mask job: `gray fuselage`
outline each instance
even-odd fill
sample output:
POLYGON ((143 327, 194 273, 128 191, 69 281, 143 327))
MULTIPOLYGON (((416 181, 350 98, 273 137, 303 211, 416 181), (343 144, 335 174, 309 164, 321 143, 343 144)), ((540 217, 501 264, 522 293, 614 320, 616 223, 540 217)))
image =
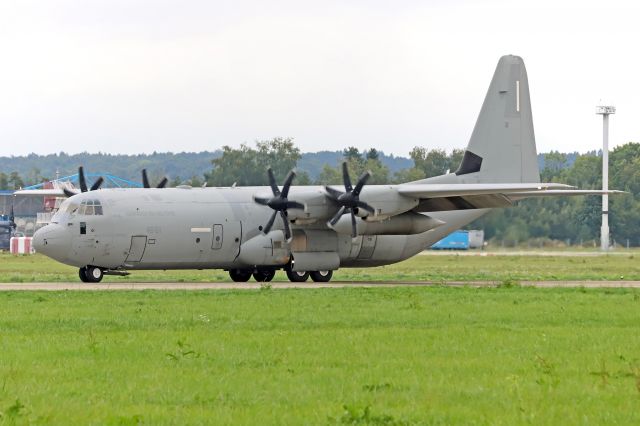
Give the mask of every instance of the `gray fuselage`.
MULTIPOLYGON (((327 254, 339 256, 339 267, 377 266, 394 263, 413 256, 454 230, 483 215, 487 209, 429 213, 447 224, 416 235, 370 235, 353 238, 349 235, 339 234, 327 227, 325 220, 300 225, 292 224, 293 238, 280 244, 270 242, 271 246, 262 243, 262 226, 273 212, 269 207, 257 205, 254 201, 255 194, 270 190, 264 187, 241 187, 235 188, 106 189, 79 194, 66 200, 48 225, 36 233, 33 244, 43 253, 61 262, 78 267, 89 265, 111 270, 180 269, 239 269, 265 266, 282 267, 297 253, 300 257, 319 258, 327 254), (262 263, 243 253, 256 245, 256 240, 267 259, 262 263)), ((295 199, 296 193, 322 192, 322 187, 291 187, 291 197, 295 199)), ((274 230, 282 230, 282 223, 276 221, 274 230)))

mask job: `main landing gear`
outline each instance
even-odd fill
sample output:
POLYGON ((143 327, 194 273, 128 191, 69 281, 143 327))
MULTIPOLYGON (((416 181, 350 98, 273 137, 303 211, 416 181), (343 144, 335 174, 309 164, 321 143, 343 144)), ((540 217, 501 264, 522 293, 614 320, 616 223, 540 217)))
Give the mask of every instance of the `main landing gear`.
MULTIPOLYGON (((270 282, 274 278, 276 271, 275 269, 267 269, 247 270, 233 269, 229 271, 230 278, 235 282, 248 282, 253 275, 254 280, 258 282, 270 282)), ((315 282, 329 282, 332 277, 333 271, 328 270, 324 271, 293 271, 287 266, 284 271, 291 282, 305 282, 310 278, 315 282)))
POLYGON ((97 267, 91 266, 86 266, 79 269, 79 276, 82 282, 89 283, 99 283, 102 279, 104 275, 103 270, 97 267))

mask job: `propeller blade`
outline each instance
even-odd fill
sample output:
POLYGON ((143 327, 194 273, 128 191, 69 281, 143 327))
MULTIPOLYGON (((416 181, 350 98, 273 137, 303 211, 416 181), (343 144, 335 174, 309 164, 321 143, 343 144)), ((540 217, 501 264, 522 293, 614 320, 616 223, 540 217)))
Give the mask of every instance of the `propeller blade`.
POLYGON ((360 193, 367 180, 368 180, 371 175, 371 171, 365 171, 360 177, 353 191, 353 195, 359 196, 360 193))
POLYGON ((340 196, 344 194, 343 192, 336 190, 328 186, 325 186, 325 190, 328 194, 329 196, 335 200, 337 200, 340 196))
POLYGON ((66 188, 63 188, 63 191, 66 197, 71 197, 75 195, 77 195, 77 193, 70 190, 66 188))
POLYGON ((90 191, 98 190, 104 181, 104 178, 100 176, 94 183, 90 188, 90 191))
POLYGON ((167 177, 163 177, 163 178, 160 182, 156 187, 157 188, 163 188, 167 185, 168 181, 168 179, 167 177))
POLYGON ((291 238, 291 231, 287 215, 284 211, 280 211, 280 215, 283 221, 284 228, 285 234, 285 239, 288 240, 291 238))
POLYGON ((268 168, 267 173, 268 171, 269 184, 272 190, 274 196, 278 196, 280 195, 280 191, 276 183, 276 181, 273 172, 271 168, 268 168))
POLYGON ((268 198, 254 197, 254 201, 258 203, 259 204, 264 205, 268 205, 268 202, 271 200, 268 198))
POLYGON ((88 190, 85 178, 84 171, 82 166, 81 165, 78 169, 78 176, 81 192, 87 192, 88 190))
POLYGON ((146 169, 142 169, 142 179, 143 187, 146 188, 151 188, 148 177, 146 169))
POLYGON ((289 209, 302 209, 302 211, 305 207, 304 204, 297 202, 293 201, 289 201, 288 203, 287 201, 286 208, 289 209))
POLYGON ((358 208, 361 208, 370 213, 373 214, 375 213, 375 209, 365 202, 361 201, 357 201, 356 205, 357 205, 358 208))
POLYGON ((350 211, 350 212, 352 227, 352 235, 351 233, 352 238, 356 238, 357 236, 357 231, 356 218, 353 210, 350 211))
POLYGON ((263 232, 264 234, 268 234, 270 231, 272 227, 275 220, 276 216, 278 212, 276 211, 274 211, 271 216, 265 227, 263 228, 263 232))
POLYGON ((351 181, 349 175, 347 162, 346 161, 342 163, 343 181, 345 188, 346 192, 351 192, 353 188, 352 187, 351 181))
POLYGON ((281 194, 283 198, 287 198, 291 184, 296 175, 296 173, 292 170, 291 170, 286 177, 281 194))
POLYGON ((335 225, 340 219, 341 217, 344 213, 346 209, 346 207, 342 206, 334 216, 329 222, 331 226, 335 225))
POLYGON ((14 207, 12 203, 11 207, 9 219, 10 225, 11 228, 15 229, 17 226, 15 222, 14 207))

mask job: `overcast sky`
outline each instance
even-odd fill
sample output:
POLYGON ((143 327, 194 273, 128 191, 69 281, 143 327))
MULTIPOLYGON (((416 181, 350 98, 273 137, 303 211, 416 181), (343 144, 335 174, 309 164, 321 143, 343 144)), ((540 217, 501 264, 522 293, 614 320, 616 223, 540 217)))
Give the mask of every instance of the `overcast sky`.
POLYGON ((523 56, 528 71, 538 152, 598 150, 602 141, 601 118, 594 113, 599 100, 616 105, 619 111, 611 120, 611 146, 640 140, 640 8, 630 1, 401 1, 331 1, 89 0, 0 0, 0 155, 82 151, 124 153, 213 150, 277 136, 293 137, 302 151, 339 150, 350 145, 406 156, 414 146, 449 149, 465 148, 498 59, 506 53, 523 56))

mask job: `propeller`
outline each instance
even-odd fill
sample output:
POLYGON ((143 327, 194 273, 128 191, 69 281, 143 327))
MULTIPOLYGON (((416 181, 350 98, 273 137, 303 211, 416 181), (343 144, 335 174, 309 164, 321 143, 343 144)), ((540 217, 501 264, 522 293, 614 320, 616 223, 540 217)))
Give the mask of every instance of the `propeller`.
MULTIPOLYGON (((85 177, 84 170, 81 165, 78 169, 78 176, 81 192, 85 192, 92 191, 99 189, 103 182, 104 182, 104 178, 102 176, 98 177, 90 188, 87 185, 85 177)), ((69 197, 76 195, 78 193, 75 191, 73 191, 63 187, 63 191, 66 196, 69 197)))
POLYGON ((268 234, 272 227, 276 217, 279 213, 284 225, 285 237, 288 241, 291 237, 291 232, 287 215, 287 209, 304 209, 304 205, 297 202, 288 200, 288 195, 291 184, 296 174, 293 170, 289 172, 285 179, 282 191, 277 186, 273 172, 271 168, 267 169, 269 182, 273 195, 273 197, 268 198, 254 197, 254 200, 259 204, 268 206, 274 210, 272 215, 263 229, 263 234, 268 234))
POLYGON ((10 226, 14 232, 17 227, 17 226, 15 222, 14 207, 12 203, 11 207, 9 219, 10 226))
MULTIPOLYGON (((146 188, 151 188, 146 169, 142 169, 142 175, 143 187, 146 188)), ((167 177, 163 177, 163 179, 156 186, 156 188, 164 188, 168 182, 168 181, 167 177)))
POLYGON ((342 167, 344 187, 346 192, 342 192, 334 189, 328 186, 325 186, 328 196, 341 207, 329 222, 332 227, 339 221, 343 214, 349 211, 351 216, 352 230, 352 238, 357 237, 356 214, 358 213, 358 209, 362 209, 372 214, 376 211, 372 207, 359 199, 360 192, 371 175, 371 171, 365 171, 359 178, 355 186, 352 186, 347 166, 347 162, 343 162, 342 167))

